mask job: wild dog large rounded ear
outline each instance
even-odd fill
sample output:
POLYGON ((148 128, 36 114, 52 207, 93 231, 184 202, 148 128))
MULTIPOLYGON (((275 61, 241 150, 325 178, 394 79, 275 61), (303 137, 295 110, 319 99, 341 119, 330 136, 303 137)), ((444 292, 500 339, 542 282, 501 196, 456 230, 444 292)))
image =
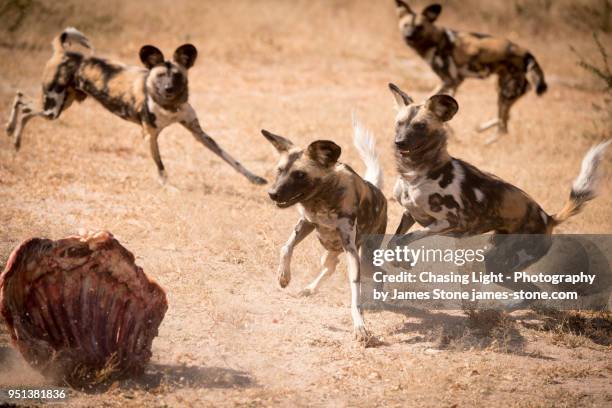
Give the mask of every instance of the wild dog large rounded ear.
POLYGON ((140 49, 139 56, 141 61, 146 68, 150 69, 157 65, 163 64, 165 60, 162 52, 157 48, 151 45, 145 45, 140 49))
POLYGON ((279 153, 287 152, 289 150, 293 147, 293 143, 289 140, 281 136, 272 133, 266 130, 262 129, 261 132, 266 139, 274 146, 279 153))
POLYGON ((410 7, 408 3, 402 0, 395 0, 396 5, 398 9, 404 10, 406 12, 410 14, 415 14, 410 7))
POLYGON ((194 64, 197 58, 197 50, 195 46, 191 44, 184 44, 176 49, 173 56, 173 60, 178 64, 186 69, 191 68, 194 64))
POLYGON ((440 14, 442 10, 442 6, 438 4, 432 4, 428 6, 422 11, 422 14, 428 21, 433 22, 437 19, 440 14))
POLYGON ((307 149, 307 154, 310 159, 314 161, 318 164, 323 167, 329 167, 335 164, 340 156, 341 152, 341 148, 335 143, 331 141, 327 140, 320 140, 311 143, 307 149))
POLYGON ((455 115, 458 110, 458 104, 454 98, 448 95, 441 94, 439 95, 435 95, 429 98, 427 102, 427 109, 431 111, 438 118, 444 122, 449 121, 455 115))
POLYGON ((406 106, 414 102, 410 96, 409 96, 396 85, 392 83, 389 83, 388 86, 394 97, 396 102, 396 107, 400 108, 404 106, 406 106))

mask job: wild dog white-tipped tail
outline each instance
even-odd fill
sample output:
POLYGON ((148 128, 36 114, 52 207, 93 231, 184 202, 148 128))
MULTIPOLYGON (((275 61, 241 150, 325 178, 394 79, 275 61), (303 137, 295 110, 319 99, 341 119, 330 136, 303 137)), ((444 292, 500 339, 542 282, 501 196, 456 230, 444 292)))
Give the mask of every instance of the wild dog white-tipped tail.
POLYGON ((77 29, 73 27, 67 27, 53 40, 52 45, 55 52, 61 52, 65 50, 65 45, 68 43, 77 43, 93 51, 93 47, 91 43, 87 37, 77 29))
POLYGON ((364 179, 368 181, 380 189, 382 189, 383 183, 383 173, 378 159, 378 155, 376 151, 376 143, 372 133, 361 124, 353 112, 352 118, 354 137, 354 144, 366 166, 366 171, 364 177, 364 179))
POLYGON ((608 140, 591 148, 584 157, 582 161, 580 173, 574 181, 571 190, 569 200, 561 211, 553 216, 555 224, 559 224, 570 217, 579 213, 582 209, 585 203, 595 198, 597 194, 598 186, 601 175, 599 170, 599 166, 606 150, 612 141, 608 140))

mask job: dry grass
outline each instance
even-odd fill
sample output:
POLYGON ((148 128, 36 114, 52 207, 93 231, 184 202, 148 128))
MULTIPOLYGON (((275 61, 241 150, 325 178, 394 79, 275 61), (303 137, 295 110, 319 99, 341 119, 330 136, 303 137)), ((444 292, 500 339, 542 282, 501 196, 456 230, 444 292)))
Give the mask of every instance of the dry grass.
POLYGON ((539 311, 544 321, 542 329, 551 333, 554 341, 572 348, 589 345, 609 347, 612 343, 612 315, 609 311, 597 312, 565 311, 544 310, 539 311))
POLYGON ((68 385, 83 391, 92 392, 105 389, 110 386, 111 382, 118 372, 119 361, 117 354, 112 354, 101 368, 92 368, 91 366, 83 364, 76 364, 72 369, 65 379, 68 385))
MULTIPOLYGON (((532 330, 509 318, 485 314, 467 317, 461 313, 366 313, 366 322, 381 344, 366 349, 352 342, 348 291, 344 265, 311 299, 294 296, 317 273, 321 249, 312 236, 295 250, 291 287, 278 290, 275 278, 279 249, 298 217, 294 210, 280 211, 270 204, 263 188, 250 185, 198 144, 178 126, 167 129, 159 142, 174 191, 158 186, 154 166, 137 128, 111 116, 90 100, 68 110, 58 122, 33 121, 25 133, 22 150, 15 155, 8 139, 0 136, 0 261, 4 261, 17 242, 32 236, 62 237, 81 227, 108 229, 137 256, 137 263, 166 289, 170 307, 153 346, 153 360, 143 380, 115 384, 103 394, 76 394, 69 406, 376 406, 435 406, 472 405, 557 406, 606 405, 610 398, 609 347, 596 342, 582 331, 571 332, 584 343, 554 340, 554 330, 532 330), (540 371, 579 364, 576 372, 559 373, 554 384, 540 371)), ((376 136, 387 181, 384 191, 390 197, 395 172, 392 149, 393 103, 385 84, 395 81, 420 100, 438 83, 428 67, 404 46, 397 31, 393 1, 343 0, 234 0, 219 2, 190 0, 108 1, 103 7, 80 1, 12 0, 0 2, 0 117, 5 117, 16 88, 37 98, 41 68, 50 54, 49 40, 65 26, 73 25, 88 34, 99 54, 137 65, 137 51, 144 43, 155 43, 168 54, 181 42, 193 41, 201 54, 190 74, 190 96, 206 130, 245 165, 271 178, 276 156, 258 132, 263 127, 288 136, 301 145, 319 138, 331 138, 343 147, 342 159, 360 172, 364 169, 351 145, 351 110, 355 111, 376 136)), ((461 109, 452 124, 451 152, 522 187, 551 214, 562 207, 583 154, 593 143, 609 136, 609 126, 592 104, 604 105, 601 86, 578 65, 570 44, 588 61, 599 61, 591 30, 605 26, 598 1, 498 1, 445 2, 440 22, 454 28, 504 35, 529 48, 543 65, 551 90, 542 98, 529 94, 514 107, 509 136, 488 148, 473 127, 495 114, 494 80, 468 81, 457 95, 461 109)), ((584 212, 558 228, 559 233, 609 233, 612 229, 610 182, 584 212)), ((0 337, 0 385, 24 383, 45 384, 9 347, 5 337, 0 337)), ((396 202, 389 203, 390 231, 396 227, 401 210, 396 202)), ((611 179, 612 159, 604 162, 605 180, 611 179)), ((610 42, 610 34, 600 29, 602 45, 610 42)))

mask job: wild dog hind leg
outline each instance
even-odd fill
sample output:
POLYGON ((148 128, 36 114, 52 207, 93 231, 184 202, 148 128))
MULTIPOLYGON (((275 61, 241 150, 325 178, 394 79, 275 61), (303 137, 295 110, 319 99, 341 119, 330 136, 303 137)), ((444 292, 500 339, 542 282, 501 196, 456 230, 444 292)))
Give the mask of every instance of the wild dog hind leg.
POLYGON ((339 259, 340 252, 332 251, 327 251, 322 258, 322 269, 320 273, 315 280, 314 280, 308 285, 300 292, 300 296, 309 296, 315 293, 322 281, 326 279, 334 273, 336 269, 339 259))
POLYGON ((498 126, 501 120, 497 117, 492 119, 482 123, 482 124, 478 126, 477 130, 478 132, 482 132, 487 130, 495 126, 498 126))
POLYGON ((370 336, 366 329, 363 317, 360 308, 361 283, 360 268, 360 261, 358 251, 356 245, 356 228, 354 219, 344 218, 337 229, 342 241, 342 245, 347 257, 348 265, 348 275, 351 292, 351 313, 353 322, 354 334, 355 338, 360 341, 367 341, 370 336))
POLYGON ((5 128, 8 136, 12 136, 16 126, 18 116, 22 106, 24 104, 23 100, 23 92, 17 91, 11 107, 11 112, 5 128))
MULTIPOLYGON (((514 281, 512 274, 517 271, 523 271, 546 255, 552 245, 552 240, 550 234, 543 233, 510 235, 495 233, 492 237, 491 242, 493 246, 485 252, 484 256, 485 260, 485 273, 501 273, 506 278, 498 284, 515 292, 528 292, 535 293, 540 292, 540 288, 536 285, 530 282, 514 281)), ((530 304, 535 300, 526 298, 513 301, 509 306, 511 310, 523 308, 530 304)))
POLYGON ((496 141, 500 135, 505 135, 508 131, 507 127, 510 115, 510 109, 519 98, 527 92, 528 88, 528 83, 525 76, 522 74, 510 73, 500 74, 498 82, 498 115, 496 124, 497 128, 496 133, 490 137, 485 142, 485 144, 490 144, 496 141))
POLYGON ((33 107, 28 103, 21 101, 17 103, 17 105, 11 113, 11 116, 7 125, 7 132, 8 136, 13 138, 13 143, 15 150, 19 151, 21 143, 21 136, 25 127, 30 120, 35 117, 44 117, 49 119, 53 119, 53 113, 48 111, 35 111, 33 107))
POLYGON ((435 88, 432 95, 441 94, 446 94, 452 96, 454 96, 459 86, 464 81, 457 79, 448 79, 443 81, 440 85, 435 88))
POLYGON ((43 108, 40 110, 35 109, 31 103, 24 101, 24 95, 18 91, 14 100, 10 116, 6 128, 8 136, 12 136, 15 149, 19 150, 21 142, 21 135, 27 123, 34 117, 43 117, 50 120, 58 119, 63 111, 67 109, 72 103, 77 96, 73 93, 66 89, 59 90, 55 89, 45 89, 43 92, 43 108))

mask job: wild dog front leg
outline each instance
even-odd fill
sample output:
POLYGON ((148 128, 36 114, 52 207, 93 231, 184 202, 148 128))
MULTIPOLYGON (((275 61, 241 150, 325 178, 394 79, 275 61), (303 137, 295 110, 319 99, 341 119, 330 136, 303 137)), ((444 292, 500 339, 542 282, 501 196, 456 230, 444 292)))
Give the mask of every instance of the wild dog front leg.
MULTIPOLYGON (((398 243, 403 237, 404 234, 414 225, 415 221, 411 214, 406 210, 402 215, 401 221, 396 230, 393 236, 389 241, 386 247, 393 250, 399 245, 398 243)), ((396 261, 392 261, 391 264, 396 267, 400 267, 400 262, 396 261)))
POLYGON ((150 154, 156 165, 160 182, 163 186, 167 180, 167 176, 164 165, 162 161, 159 149, 158 140, 160 130, 151 126, 145 125, 143 128, 143 132, 149 144, 150 154))
POLYGON ((356 227, 354 219, 343 219, 337 228, 341 238, 343 248, 347 256, 349 281, 351 292, 351 313, 353 322, 355 338, 360 341, 367 341, 369 334, 366 328, 360 308, 360 293, 361 289, 360 262, 358 251, 356 245, 356 227))
POLYGON ((388 247, 393 248, 397 243, 398 239, 404 234, 414 225, 415 221, 411 214, 406 210, 402 215, 402 217, 394 235, 389 242, 388 247))
POLYGON ((290 267, 292 255, 294 247, 300 243, 305 238, 314 230, 315 226, 304 218, 301 218, 294 228, 294 230, 286 243, 281 249, 280 262, 278 273, 278 281, 281 287, 284 288, 289 284, 291 277, 290 267))
POLYGON ((239 162, 222 149, 216 142, 215 140, 208 135, 202 130, 197 117, 191 107, 186 108, 186 114, 184 119, 179 122, 190 131, 195 138, 214 153, 240 173, 246 177, 251 183, 261 185, 268 183, 265 179, 254 174, 248 170, 239 162))
POLYGON ((397 229, 394 235, 397 235, 404 234, 414 225, 415 221, 411 214, 407 211, 405 211, 402 215, 402 217, 397 229))
POLYGON ((331 251, 327 251, 322 258, 322 269, 320 273, 317 278, 304 288, 300 293, 301 296, 309 296, 313 294, 317 291, 318 287, 322 281, 330 276, 335 272, 339 259, 340 252, 331 251))
POLYGON ((448 220, 440 219, 436 220, 424 228, 410 233, 398 239, 397 242, 398 245, 407 245, 411 243, 425 238, 429 236, 442 234, 446 234, 453 231, 454 227, 450 224, 448 220))

